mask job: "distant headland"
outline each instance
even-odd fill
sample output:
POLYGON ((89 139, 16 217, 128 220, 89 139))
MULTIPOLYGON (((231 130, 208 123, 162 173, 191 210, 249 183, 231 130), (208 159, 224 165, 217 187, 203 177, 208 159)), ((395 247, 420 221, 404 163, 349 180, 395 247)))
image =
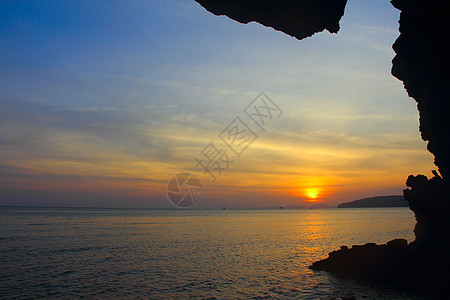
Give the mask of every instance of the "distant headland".
POLYGON ((407 207, 409 206, 403 195, 392 195, 388 196, 380 196, 365 198, 349 202, 342 203, 337 206, 337 208, 360 208, 383 207, 407 207))

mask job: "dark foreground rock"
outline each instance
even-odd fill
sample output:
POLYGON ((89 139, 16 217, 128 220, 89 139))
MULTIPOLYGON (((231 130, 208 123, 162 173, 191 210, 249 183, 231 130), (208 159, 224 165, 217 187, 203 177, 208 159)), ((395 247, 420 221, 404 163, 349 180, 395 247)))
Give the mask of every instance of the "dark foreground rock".
MULTIPOLYGON (((407 92, 416 101, 420 117, 420 130, 423 141, 428 141, 427 149, 434 155, 441 177, 435 171, 435 177, 429 180, 424 175, 410 176, 407 181, 408 189, 404 190, 404 195, 416 217, 417 223, 414 230, 417 239, 408 245, 402 240, 395 240, 383 245, 368 244, 361 246, 354 246, 350 249, 344 247, 340 250, 332 252, 327 259, 314 263, 310 268, 318 270, 324 270, 368 281, 405 287, 417 290, 426 295, 433 295, 443 299, 450 298, 448 289, 450 244, 449 182, 450 170, 450 21, 448 15, 448 0, 391 0, 393 6, 401 11, 399 25, 400 35, 392 47, 397 54, 393 60, 392 75, 402 81, 407 92)), ((299 40, 324 30, 334 33, 339 31, 339 22, 344 12, 346 0, 268 0, 264 1, 250 0, 246 1, 234 0, 195 0, 209 11, 217 15, 224 15, 243 23, 255 21, 295 37, 299 40)))
POLYGON ((363 245, 359 245, 349 248, 342 246, 340 250, 334 251, 330 253, 328 258, 313 263, 310 268, 314 270, 330 272, 339 276, 349 277, 361 281, 391 288, 416 293, 428 299, 447 299, 449 291, 448 288, 448 282, 449 260, 448 253, 444 253, 439 249, 425 248, 420 250, 416 248, 402 239, 396 239, 382 245, 378 245, 371 243, 363 245))
POLYGON ((348 276, 361 280, 380 283, 396 283, 399 275, 403 278, 408 271, 403 267, 407 266, 407 259, 410 254, 407 241, 403 239, 397 239, 382 245, 377 245, 373 243, 368 243, 364 245, 355 245, 350 249, 346 246, 342 246, 340 250, 334 251, 330 253, 328 258, 316 262, 311 265, 310 269, 329 271, 339 275, 348 276), (390 270, 399 270, 399 272, 390 272, 390 270))
POLYGON ((301 1, 283 0, 267 0, 263 1, 257 0, 196 0, 199 4, 212 13, 216 15, 225 15, 234 20, 245 24, 254 21, 266 26, 283 32, 300 40, 327 29, 331 33, 337 33, 340 27, 339 22, 344 13, 344 11, 347 0, 306 0, 301 1))
POLYGON ((311 269, 331 272, 338 275, 351 277, 357 280, 399 288, 403 288, 423 295, 428 298, 448 298, 448 282, 450 267, 450 241, 449 237, 450 227, 450 215, 449 208, 450 200, 445 182, 435 171, 435 176, 429 180, 425 175, 409 176, 406 184, 408 188, 404 190, 404 195, 414 213, 417 222, 414 231, 416 239, 409 244, 403 239, 396 239, 382 245, 370 243, 363 245, 357 245, 350 248, 342 246, 340 250, 331 252, 327 258, 316 262, 311 265, 311 269))
POLYGON ((393 6, 401 11, 399 25, 400 35, 393 46, 396 56, 393 60, 392 74, 403 82, 408 94, 416 100, 420 116, 420 128, 422 139, 428 142, 428 150, 435 155, 435 163, 441 173, 433 171, 435 176, 429 180, 425 175, 409 176, 406 183, 408 188, 404 190, 404 195, 414 213, 417 222, 414 229, 416 240, 406 246, 404 241, 393 240, 386 245, 368 244, 332 252, 327 259, 314 263, 311 268, 317 270, 324 270, 366 281, 406 288, 417 291, 429 298, 449 299, 448 281, 450 268, 450 195, 449 189, 450 161, 450 68, 449 60, 450 42, 450 19, 445 8, 446 0, 392 0, 393 6))

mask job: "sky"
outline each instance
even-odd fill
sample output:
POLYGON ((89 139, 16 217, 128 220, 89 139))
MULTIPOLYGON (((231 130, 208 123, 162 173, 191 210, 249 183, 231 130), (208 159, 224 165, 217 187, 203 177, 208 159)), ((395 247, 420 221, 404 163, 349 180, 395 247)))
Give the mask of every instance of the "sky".
POLYGON ((408 97, 401 82, 390 75, 391 61, 395 54, 391 48, 398 35, 399 12, 386 1, 349 0, 338 35, 323 32, 301 41, 257 23, 241 24, 226 17, 210 14, 193 0, 105 1, 4 1, 0 1, 0 205, 174 208, 167 196, 168 182, 177 174, 188 172, 201 180, 202 195, 195 208, 244 208, 322 203, 332 205, 371 196, 401 194, 408 174, 432 174, 433 160, 418 132, 418 115, 415 101, 408 97), (246 106, 259 103, 261 91, 279 108, 261 129, 245 112, 246 106), (246 147, 238 156, 226 142, 237 117, 254 135, 254 140, 241 139, 246 147), (220 172, 208 172, 193 159, 203 157, 211 145, 231 162, 220 172))

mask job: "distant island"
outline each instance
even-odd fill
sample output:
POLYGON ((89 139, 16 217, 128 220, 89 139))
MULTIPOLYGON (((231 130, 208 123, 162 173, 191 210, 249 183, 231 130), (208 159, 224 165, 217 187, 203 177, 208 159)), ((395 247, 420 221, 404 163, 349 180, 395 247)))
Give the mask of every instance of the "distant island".
POLYGON ((367 198, 339 204, 337 207, 340 208, 358 208, 381 207, 408 207, 409 205, 405 199, 403 195, 393 195, 389 196, 379 196, 367 198))

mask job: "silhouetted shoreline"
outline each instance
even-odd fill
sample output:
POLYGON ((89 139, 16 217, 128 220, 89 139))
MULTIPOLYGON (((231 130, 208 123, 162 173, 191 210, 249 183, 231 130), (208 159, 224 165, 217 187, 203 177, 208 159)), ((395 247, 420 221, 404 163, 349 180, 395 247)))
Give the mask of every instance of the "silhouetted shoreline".
POLYGON ((342 246, 340 250, 332 251, 327 258, 313 263, 309 269, 331 272, 338 275, 351 277, 357 280, 413 291, 425 297, 440 297, 447 296, 447 273, 450 266, 450 259, 448 253, 450 247, 448 238, 450 229, 449 205, 450 203, 445 182, 435 171, 435 176, 429 180, 425 175, 409 176, 406 184, 409 188, 404 190, 404 195, 409 204, 410 208, 414 213, 417 222, 414 229, 415 240, 409 244, 403 239, 395 239, 381 245, 370 243, 363 245, 355 245, 350 248, 342 246))

